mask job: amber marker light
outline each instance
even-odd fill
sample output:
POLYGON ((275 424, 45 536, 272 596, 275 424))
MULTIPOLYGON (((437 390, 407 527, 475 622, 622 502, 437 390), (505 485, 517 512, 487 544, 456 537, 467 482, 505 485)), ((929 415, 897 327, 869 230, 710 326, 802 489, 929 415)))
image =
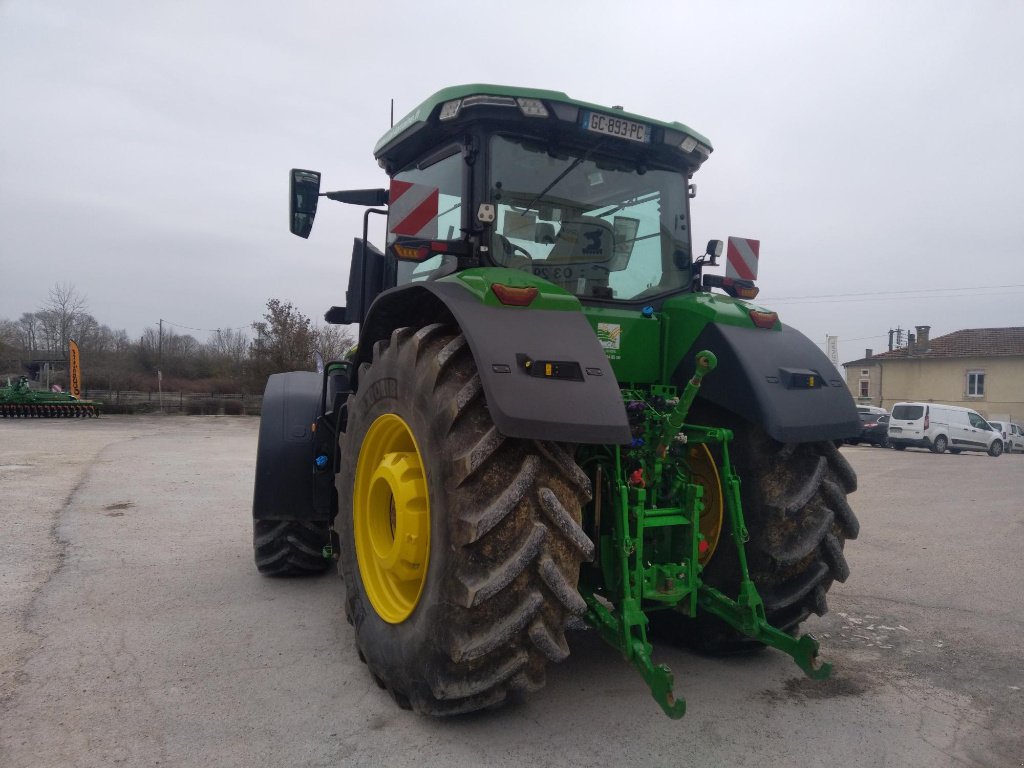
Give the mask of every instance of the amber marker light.
POLYGON ((412 247, 396 243, 391 246, 399 258, 412 261, 423 261, 431 255, 431 248, 426 246, 418 246, 412 247))
POLYGON ((778 321, 778 316, 776 312, 768 312, 756 310, 749 310, 749 316, 756 327, 764 329, 772 329, 778 321))
POLYGON ((500 302, 504 305, 513 306, 527 306, 535 299, 538 294, 538 290, 535 286, 517 287, 496 283, 491 285, 491 289, 500 302))

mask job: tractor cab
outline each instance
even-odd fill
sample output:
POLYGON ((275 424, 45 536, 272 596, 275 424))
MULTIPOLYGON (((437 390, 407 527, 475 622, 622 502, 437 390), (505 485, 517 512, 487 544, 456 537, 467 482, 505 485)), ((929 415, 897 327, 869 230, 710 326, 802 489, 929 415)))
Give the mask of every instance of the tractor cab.
POLYGON ((711 151, 708 141, 679 123, 664 123, 572 100, 563 93, 478 85, 449 88, 428 99, 380 140, 374 154, 392 177, 388 232, 389 252, 404 263, 396 270, 398 284, 428 279, 458 269, 458 256, 429 249, 414 252, 422 259, 408 259, 410 239, 471 242, 473 265, 512 268, 547 280, 587 302, 640 302, 692 288, 694 272, 689 212, 690 176, 711 151))
MULTIPOLYGON (((656 306, 661 298, 699 288, 701 258, 694 254, 688 202, 696 190, 689 179, 711 152, 710 142, 681 123, 664 122, 570 99, 565 93, 487 85, 468 85, 444 89, 422 103, 381 138, 373 154, 391 178, 390 190, 378 192, 387 203, 387 244, 383 253, 370 252, 361 260, 383 259, 379 283, 361 289, 364 308, 381 291, 399 285, 437 279, 468 267, 503 267, 545 280, 589 304, 656 306)), ((335 199, 354 193, 326 193, 335 199)), ((374 272, 372 265, 352 272, 374 272)))

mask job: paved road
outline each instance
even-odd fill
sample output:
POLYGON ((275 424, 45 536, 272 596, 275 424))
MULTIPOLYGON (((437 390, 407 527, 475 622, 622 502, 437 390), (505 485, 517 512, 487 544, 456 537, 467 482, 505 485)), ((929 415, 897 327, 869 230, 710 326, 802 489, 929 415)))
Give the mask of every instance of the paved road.
POLYGON ((435 721, 399 709, 377 688, 358 659, 341 612, 343 586, 335 576, 293 582, 260 578, 251 563, 249 510, 258 421, 242 417, 153 417, 62 421, 0 421, 0 764, 6 768, 61 766, 279 766, 390 765, 443 766, 704 765, 719 766, 1018 766, 1024 764, 1024 581, 1020 564, 1024 537, 1024 456, 945 456, 862 447, 843 448, 860 473, 861 488, 853 498, 862 523, 862 536, 846 548, 854 575, 830 593, 831 614, 810 623, 837 669, 832 681, 807 681, 787 658, 773 651, 730 660, 710 660, 668 647, 661 651, 690 707, 682 722, 663 717, 636 673, 590 632, 571 635, 572 656, 549 671, 547 687, 524 703, 455 720, 435 721))

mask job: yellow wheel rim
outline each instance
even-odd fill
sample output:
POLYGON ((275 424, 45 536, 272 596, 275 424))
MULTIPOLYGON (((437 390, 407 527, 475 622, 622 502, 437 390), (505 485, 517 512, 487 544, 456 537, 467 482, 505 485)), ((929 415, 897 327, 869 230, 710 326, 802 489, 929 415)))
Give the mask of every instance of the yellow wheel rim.
POLYGON ((371 424, 360 448, 353 495, 353 526, 357 563, 366 595, 378 615, 388 623, 397 624, 409 617, 418 604, 426 579, 430 547, 430 516, 428 491, 421 455, 409 426, 396 414, 384 414, 371 424))
POLYGON ((718 544, 722 526, 724 501, 720 477, 714 460, 706 444, 700 444, 689 449, 687 453, 688 461, 694 482, 702 486, 704 490, 703 497, 704 509, 701 514, 699 528, 705 540, 697 557, 700 564, 705 565, 709 562, 718 544))

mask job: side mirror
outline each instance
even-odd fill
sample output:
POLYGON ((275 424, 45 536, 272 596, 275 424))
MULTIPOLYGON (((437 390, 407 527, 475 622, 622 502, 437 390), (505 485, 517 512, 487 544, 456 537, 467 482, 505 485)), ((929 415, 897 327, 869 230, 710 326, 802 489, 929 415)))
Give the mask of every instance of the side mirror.
POLYGON ((312 227, 317 208, 320 186, 321 174, 315 171, 292 169, 290 173, 290 199, 289 220, 291 233, 304 238, 308 238, 312 227))
POLYGON ((707 246, 705 254, 710 258, 710 262, 712 266, 716 266, 718 258, 721 256, 724 246, 723 241, 717 240, 709 240, 707 246))

